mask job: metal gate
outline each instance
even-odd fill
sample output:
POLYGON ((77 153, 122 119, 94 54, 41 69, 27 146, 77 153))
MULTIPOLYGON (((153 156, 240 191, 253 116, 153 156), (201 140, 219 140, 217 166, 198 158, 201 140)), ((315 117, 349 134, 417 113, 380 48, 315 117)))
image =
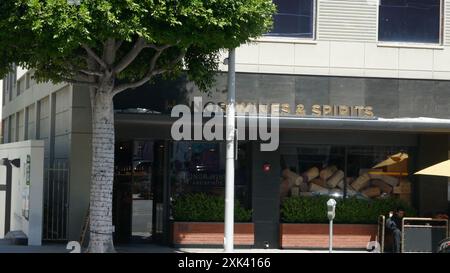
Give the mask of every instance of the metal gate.
POLYGON ((64 241, 68 239, 68 229, 69 189, 69 175, 68 160, 54 160, 53 165, 45 169, 44 186, 44 216, 43 239, 50 241, 64 241))

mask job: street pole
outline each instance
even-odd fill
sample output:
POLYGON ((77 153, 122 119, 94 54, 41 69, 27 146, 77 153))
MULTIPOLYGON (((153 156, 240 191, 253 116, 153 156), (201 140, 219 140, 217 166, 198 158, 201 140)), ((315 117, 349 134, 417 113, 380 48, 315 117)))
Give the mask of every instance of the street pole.
POLYGON ((332 253, 333 245, 333 221, 335 217, 335 212, 336 204, 337 204, 335 200, 331 198, 327 202, 327 214, 329 221, 329 252, 332 253))
POLYGON ((333 245, 333 220, 330 220, 329 233, 329 253, 332 253, 333 245))
POLYGON ((226 123, 226 172, 225 195, 225 228, 224 249, 226 253, 234 253, 234 176, 235 168, 234 164, 235 158, 234 152, 235 142, 235 49, 229 49, 228 66, 228 91, 227 100, 226 123))

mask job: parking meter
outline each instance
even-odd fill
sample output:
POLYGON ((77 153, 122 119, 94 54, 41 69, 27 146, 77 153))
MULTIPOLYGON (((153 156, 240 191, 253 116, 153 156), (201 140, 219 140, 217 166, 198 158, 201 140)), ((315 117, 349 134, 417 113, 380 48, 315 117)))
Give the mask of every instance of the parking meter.
POLYGON ((334 199, 329 199, 327 203, 328 218, 330 221, 334 220, 335 216, 335 212, 336 202, 334 199))
POLYGON ((327 212, 328 218, 330 222, 329 231, 329 250, 330 254, 332 252, 333 236, 333 221, 335 217, 335 213, 336 201, 333 199, 329 199, 327 202, 327 212))

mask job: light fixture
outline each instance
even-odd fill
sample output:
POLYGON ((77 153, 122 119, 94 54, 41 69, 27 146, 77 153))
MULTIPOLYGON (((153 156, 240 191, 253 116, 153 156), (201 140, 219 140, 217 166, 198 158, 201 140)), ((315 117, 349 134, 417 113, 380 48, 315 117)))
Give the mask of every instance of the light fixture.
POLYGON ((10 161, 11 164, 17 168, 21 167, 20 166, 20 159, 18 158, 16 159, 14 159, 10 161))
POLYGON ((13 166, 19 168, 20 166, 20 159, 18 158, 11 160, 10 160, 7 158, 2 158, 0 161, 0 165, 2 165, 7 166, 11 164, 13 166))

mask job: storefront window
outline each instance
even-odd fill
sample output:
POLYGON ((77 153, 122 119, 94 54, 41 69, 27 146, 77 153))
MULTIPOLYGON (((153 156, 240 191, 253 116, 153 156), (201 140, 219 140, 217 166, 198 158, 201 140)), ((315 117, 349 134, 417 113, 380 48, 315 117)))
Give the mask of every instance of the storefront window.
POLYGON ((398 198, 411 205, 411 184, 408 178, 409 174, 408 169, 408 162, 410 161, 408 148, 404 147, 348 147, 347 182, 348 182, 347 191, 347 195, 352 196, 356 195, 366 199, 387 198, 391 197, 398 198))
POLYGON ((281 175, 280 194, 282 199, 292 196, 306 196, 325 195, 337 198, 348 197, 355 197, 368 200, 393 197, 411 204, 411 184, 408 178, 408 168, 409 152, 407 147, 375 147, 369 146, 355 147, 320 145, 305 145, 289 146, 281 146, 281 165, 282 171, 281 175))
POLYGON ((318 145, 316 146, 311 145, 307 146, 290 146, 282 147, 281 165, 282 171, 281 191, 280 193, 282 198, 289 196, 333 195, 337 197, 343 197, 344 192, 345 160, 345 151, 344 147, 318 145))
MULTIPOLYGON (((216 142, 196 142, 180 141, 173 143, 173 148, 171 152, 170 163, 171 197, 175 199, 188 194, 202 193, 215 196, 225 196, 225 144, 216 142)), ((235 181, 235 197, 242 205, 247 207, 251 205, 250 192, 250 174, 248 166, 248 154, 245 145, 240 145, 238 153, 238 160, 235 165, 236 170, 235 181)))

